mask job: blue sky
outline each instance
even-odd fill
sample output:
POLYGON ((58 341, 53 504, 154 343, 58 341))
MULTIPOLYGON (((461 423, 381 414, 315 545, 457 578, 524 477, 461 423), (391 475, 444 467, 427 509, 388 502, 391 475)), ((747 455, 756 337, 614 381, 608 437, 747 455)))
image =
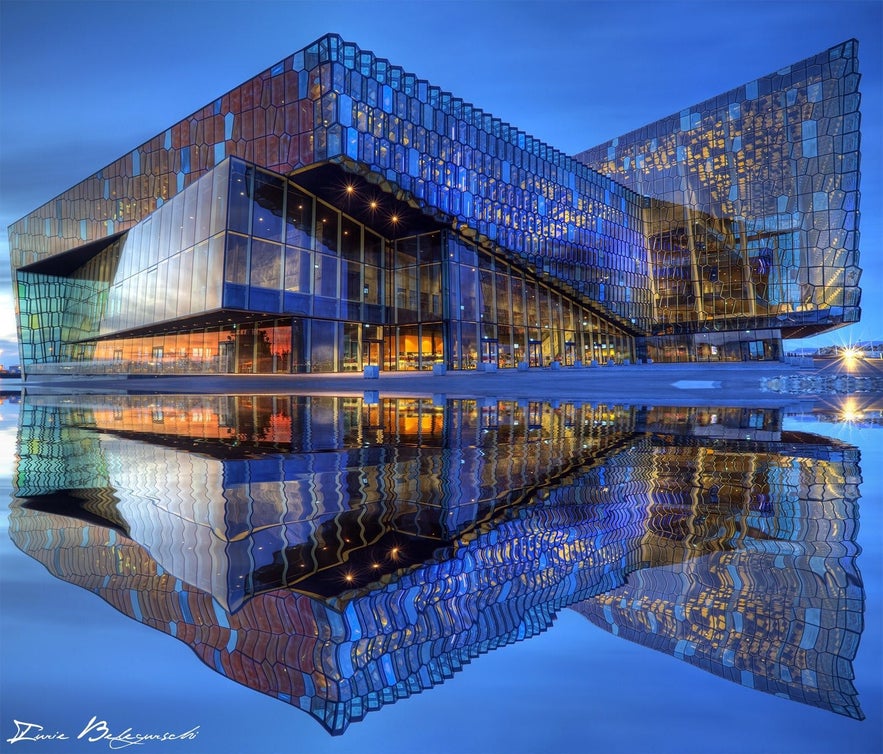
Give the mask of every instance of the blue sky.
POLYGON ((673 2, 440 0, 337 2, 333 0, 247 2, 214 0, 67 2, 1 0, 0 5, 0 253, 0 364, 16 363, 6 226, 202 106, 327 32, 335 32, 568 153, 576 153, 854 37, 858 39, 863 101, 861 264, 863 268, 863 323, 814 340, 812 344, 883 337, 883 308, 875 299, 883 285, 883 265, 879 257, 883 187, 881 183, 883 108, 883 1, 791 0, 673 2))

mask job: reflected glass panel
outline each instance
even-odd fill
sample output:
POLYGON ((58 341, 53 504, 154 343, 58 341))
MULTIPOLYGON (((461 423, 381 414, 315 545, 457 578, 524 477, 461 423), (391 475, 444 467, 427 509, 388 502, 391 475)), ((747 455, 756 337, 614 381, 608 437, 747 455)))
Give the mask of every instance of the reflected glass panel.
POLYGON ((361 261, 362 255, 362 226, 343 216, 341 223, 341 256, 351 262, 357 263, 361 261))
POLYGON ((251 193, 251 179, 254 172, 254 168, 235 160, 231 162, 230 181, 228 226, 230 230, 246 234, 250 229, 251 193))
POLYGON ((306 249, 312 249, 313 201, 312 197, 302 192, 293 184, 289 183, 287 187, 286 210, 286 243, 306 249))
POLYGON ((284 186, 283 179, 279 176, 261 171, 256 171, 254 179, 254 206, 252 210, 252 232, 256 236, 274 241, 282 241, 283 219, 283 206, 284 186))
POLYGON ((340 215, 337 211, 320 202, 318 202, 316 212, 316 238, 319 249, 331 253, 335 253, 339 250, 338 237, 338 232, 340 215))
POLYGON ((256 239, 252 241, 250 275, 250 285, 257 287, 276 289, 281 288, 282 278, 282 245, 256 239))
MULTIPOLYGON (((429 690, 482 654, 548 631, 562 609, 571 608, 598 627, 744 687, 861 720, 852 667, 863 629, 864 591, 857 563, 859 451, 844 443, 804 432, 783 431, 781 409, 634 407, 568 401, 308 396, 90 395, 77 398, 24 395, 9 531, 17 546, 59 578, 93 591, 129 617, 189 644, 218 673, 305 710, 334 734, 402 696, 429 690), (244 669, 258 665, 270 670, 259 679, 244 669), (181 485, 180 479, 208 480, 204 485, 181 485)), ((233 332, 241 372, 250 358, 286 361, 285 349, 300 336, 282 327, 233 332)), ((312 323, 312 367, 334 368, 334 343, 348 343, 343 356, 356 358, 358 334, 329 323, 312 323)), ((157 339, 148 359, 177 359, 188 342, 157 339)))
POLYGON ((231 283, 246 284, 248 280, 248 238, 231 233, 227 235, 226 244, 225 267, 225 281, 231 283))
POLYGON ((222 280, 222 273, 224 269, 224 252, 225 236, 221 234, 210 239, 209 246, 209 256, 207 266, 205 310, 211 310, 219 307, 221 302, 222 280))
POLYGON ((381 265, 383 250, 383 238, 365 228, 364 231, 364 259, 365 263, 377 266, 381 265))
POLYGON ((193 248, 180 252, 176 257, 180 260, 179 265, 177 283, 177 316, 182 316, 194 311, 193 302, 190 297, 192 284, 193 248))
POLYGON ((310 293, 313 267, 311 253, 298 248, 287 246, 285 250, 285 290, 304 293, 310 293))

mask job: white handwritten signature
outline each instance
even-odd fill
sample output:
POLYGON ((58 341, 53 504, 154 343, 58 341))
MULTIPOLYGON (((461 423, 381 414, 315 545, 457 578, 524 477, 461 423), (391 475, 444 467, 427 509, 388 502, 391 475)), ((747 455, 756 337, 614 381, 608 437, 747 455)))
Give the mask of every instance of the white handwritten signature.
MULTIPOLYGON (((75 738, 91 743, 106 742, 109 748, 113 750, 121 749, 134 745, 142 745, 149 741, 174 741, 193 740, 197 737, 200 726, 196 726, 182 733, 163 732, 159 733, 145 733, 133 732, 131 727, 117 733, 113 732, 106 721, 93 716, 89 722, 75 738)), ((5 740, 10 744, 26 741, 70 740, 70 736, 60 731, 46 732, 44 726, 35 723, 12 720, 16 727, 16 732, 14 736, 5 740)))

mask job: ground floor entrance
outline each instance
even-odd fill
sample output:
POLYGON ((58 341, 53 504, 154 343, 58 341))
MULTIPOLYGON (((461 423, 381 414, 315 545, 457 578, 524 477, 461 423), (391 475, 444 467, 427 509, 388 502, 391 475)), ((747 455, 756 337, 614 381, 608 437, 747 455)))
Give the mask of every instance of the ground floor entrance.
POLYGON ((568 367, 581 363, 619 361, 634 358, 633 338, 603 327, 597 320, 584 331, 549 328, 530 328, 472 322, 429 322, 413 324, 387 325, 295 317, 274 318, 174 333, 115 338, 72 346, 67 362, 91 362, 93 371, 124 373, 296 374, 303 373, 358 372, 371 365, 386 371, 424 371, 440 365, 457 370, 483 369, 489 365, 498 368, 544 368, 556 361, 568 367))
POLYGON ((639 358, 648 358, 658 362, 731 362, 754 361, 780 361, 783 355, 781 331, 772 329, 747 330, 658 336, 639 338, 636 345, 639 358))

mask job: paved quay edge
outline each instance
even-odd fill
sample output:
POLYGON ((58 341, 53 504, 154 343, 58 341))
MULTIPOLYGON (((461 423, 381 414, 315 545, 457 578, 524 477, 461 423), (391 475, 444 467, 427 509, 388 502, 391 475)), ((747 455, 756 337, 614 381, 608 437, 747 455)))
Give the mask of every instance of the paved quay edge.
MULTIPOLYGON (((764 385, 768 380, 824 373, 824 368, 808 368, 774 362, 770 363, 684 364, 651 364, 552 369, 500 370, 495 372, 449 371, 442 376, 427 372, 381 372, 378 378, 367 378, 361 373, 274 375, 192 375, 59 377, 49 380, 27 380, 21 388, 29 394, 60 394, 107 393, 299 395, 322 394, 362 396, 367 393, 385 397, 443 396, 450 398, 487 398, 537 400, 564 400, 608 404, 644 405, 781 407, 819 399, 813 394, 796 395, 765 390, 764 385)), ((883 372, 874 365, 871 373, 879 375, 883 372)))

